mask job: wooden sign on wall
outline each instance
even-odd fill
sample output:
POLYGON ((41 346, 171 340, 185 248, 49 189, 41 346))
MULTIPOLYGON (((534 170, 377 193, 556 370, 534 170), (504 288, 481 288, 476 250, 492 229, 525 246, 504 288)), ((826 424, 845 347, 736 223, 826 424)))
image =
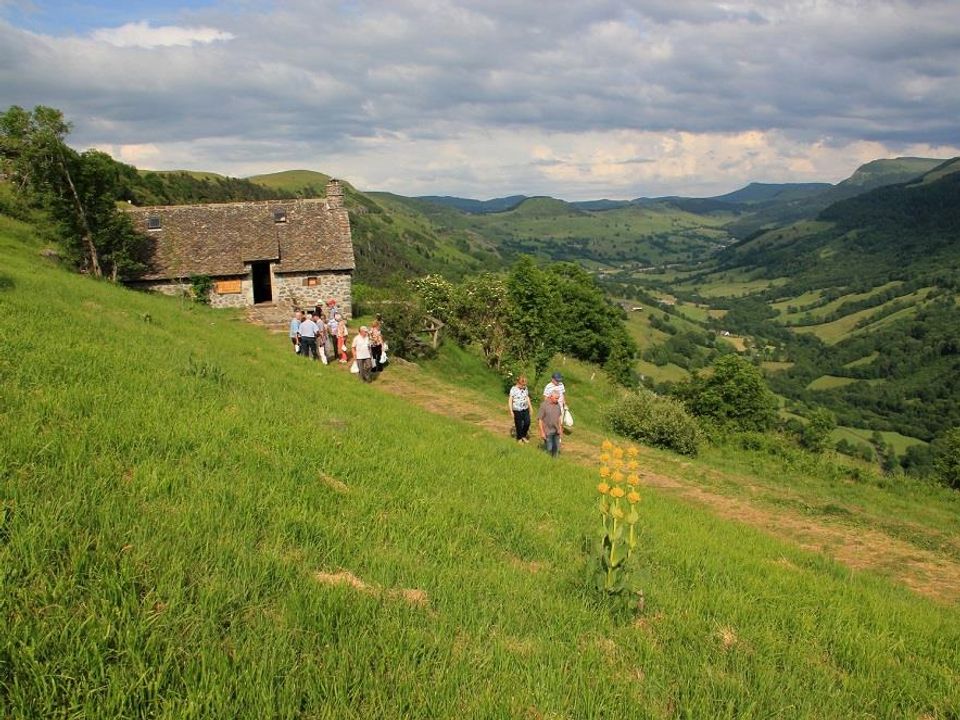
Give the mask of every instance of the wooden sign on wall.
POLYGON ((237 294, 241 293, 241 280, 238 279, 234 280, 225 280, 217 281, 215 285, 216 292, 221 295, 228 294, 237 294))

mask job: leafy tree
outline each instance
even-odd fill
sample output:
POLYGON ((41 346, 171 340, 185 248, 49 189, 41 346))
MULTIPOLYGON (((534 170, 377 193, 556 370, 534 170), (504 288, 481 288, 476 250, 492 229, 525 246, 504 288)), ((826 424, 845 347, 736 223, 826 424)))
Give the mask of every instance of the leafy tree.
POLYGON ((800 434, 800 442, 803 447, 818 453, 827 448, 832 431, 837 427, 837 420, 835 415, 826 408, 817 408, 809 417, 800 434))
POLYGON ((145 238, 136 233, 129 219, 116 208, 115 201, 128 194, 129 179, 136 174, 133 168, 115 162, 106 154, 93 150, 80 154, 67 146, 65 140, 71 127, 60 111, 46 106, 37 106, 32 112, 14 105, 0 116, 0 158, 3 173, 11 178, 18 190, 34 204, 43 207, 60 225, 63 244, 78 266, 101 278, 106 267, 112 280, 139 267, 145 238))
POLYGON ((564 323, 565 328, 560 325, 567 310, 562 304, 557 286, 551 280, 550 275, 536 266, 530 257, 524 256, 512 268, 507 278, 506 289, 509 295, 509 314, 503 318, 508 324, 511 332, 515 337, 513 351, 519 364, 533 366, 535 376, 541 376, 565 339, 563 332, 571 333, 570 323, 564 323))
POLYGON ((945 433, 934 442, 934 469, 941 482, 955 489, 960 489, 960 427, 955 427, 945 433))
POLYGON ((720 425, 729 425, 742 430, 765 430, 771 428, 776 421, 778 404, 776 398, 767 386, 759 369, 735 354, 718 357, 712 367, 712 373, 705 375, 695 374, 685 382, 678 384, 675 393, 693 414, 699 417, 709 418, 720 425))

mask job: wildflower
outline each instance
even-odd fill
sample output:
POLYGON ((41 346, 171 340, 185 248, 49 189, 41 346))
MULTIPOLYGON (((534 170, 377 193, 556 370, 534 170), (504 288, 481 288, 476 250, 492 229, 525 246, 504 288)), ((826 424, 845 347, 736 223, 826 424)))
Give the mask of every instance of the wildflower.
POLYGON ((606 482, 602 482, 597 485, 597 489, 599 493, 603 495, 607 494, 610 490, 610 486, 606 482))
POLYGON ((611 473, 611 469, 606 466, 601 466, 599 473, 602 478, 606 478, 610 477, 611 473))
POLYGON ((610 495, 615 498, 622 498, 625 494, 624 490, 620 487, 616 486, 610 490, 610 495))
POLYGON ((619 483, 623 482, 625 476, 618 470, 613 472, 611 478, 614 483, 619 483))
POLYGON ((613 443, 608 440, 604 440, 601 446, 601 447, 604 451, 608 451, 614 448, 613 443))
POLYGON ((624 455, 624 453, 623 449, 619 447, 615 447, 613 450, 614 457, 618 459, 622 459, 624 455))
POLYGON ((639 453, 638 449, 634 446, 630 446, 628 449, 628 454, 631 458, 635 458, 637 457, 639 453))
POLYGON ((627 496, 627 499, 631 505, 638 503, 641 499, 639 494, 635 491, 631 491, 627 496))
POLYGON ((640 479, 637 474, 633 474, 628 477, 627 481, 630 485, 634 487, 638 486, 640 482, 640 479))
POLYGON ((626 466, 630 471, 636 471, 639 467, 639 463, 635 459, 631 459, 626 466))
POLYGON ((599 457, 599 461, 604 464, 605 464, 609 463, 611 458, 609 454, 607 453, 602 453, 599 457))

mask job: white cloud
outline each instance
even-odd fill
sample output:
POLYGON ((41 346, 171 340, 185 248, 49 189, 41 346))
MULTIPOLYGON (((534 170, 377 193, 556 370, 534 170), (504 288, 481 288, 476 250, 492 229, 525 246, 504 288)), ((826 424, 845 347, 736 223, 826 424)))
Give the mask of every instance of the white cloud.
POLYGON ((150 48, 180 46, 186 47, 197 44, 208 44, 220 41, 232 40, 235 36, 231 33, 207 27, 152 26, 149 22, 128 23, 114 28, 102 28, 92 32, 91 36, 95 41, 107 43, 119 48, 150 48))
POLYGON ((545 193, 571 198, 724 192, 746 181, 840 180, 861 162, 883 156, 935 153, 943 157, 960 153, 960 5, 954 0, 727 0, 721 3, 704 0, 554 0, 548 7, 508 0, 295 0, 259 4, 227 0, 156 27, 145 21, 84 36, 55 37, 26 33, 0 21, 0 97, 22 105, 42 103, 62 108, 75 126, 73 141, 80 146, 156 147, 155 167, 193 167, 241 175, 306 165, 351 179, 363 187, 413 193, 505 194, 514 192, 545 193))

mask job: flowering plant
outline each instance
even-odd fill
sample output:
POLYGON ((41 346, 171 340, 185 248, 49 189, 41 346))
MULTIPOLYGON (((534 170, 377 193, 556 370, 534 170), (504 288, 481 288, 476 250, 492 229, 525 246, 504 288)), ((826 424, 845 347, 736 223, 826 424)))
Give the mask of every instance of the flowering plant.
POLYGON ((638 528, 640 518, 638 507, 641 498, 637 490, 640 483, 636 447, 629 447, 626 451, 605 439, 599 459, 601 481, 597 486, 599 497, 598 508, 601 518, 599 536, 596 581, 597 588, 608 596, 643 596, 631 584, 632 566, 631 562, 639 543, 638 528))

